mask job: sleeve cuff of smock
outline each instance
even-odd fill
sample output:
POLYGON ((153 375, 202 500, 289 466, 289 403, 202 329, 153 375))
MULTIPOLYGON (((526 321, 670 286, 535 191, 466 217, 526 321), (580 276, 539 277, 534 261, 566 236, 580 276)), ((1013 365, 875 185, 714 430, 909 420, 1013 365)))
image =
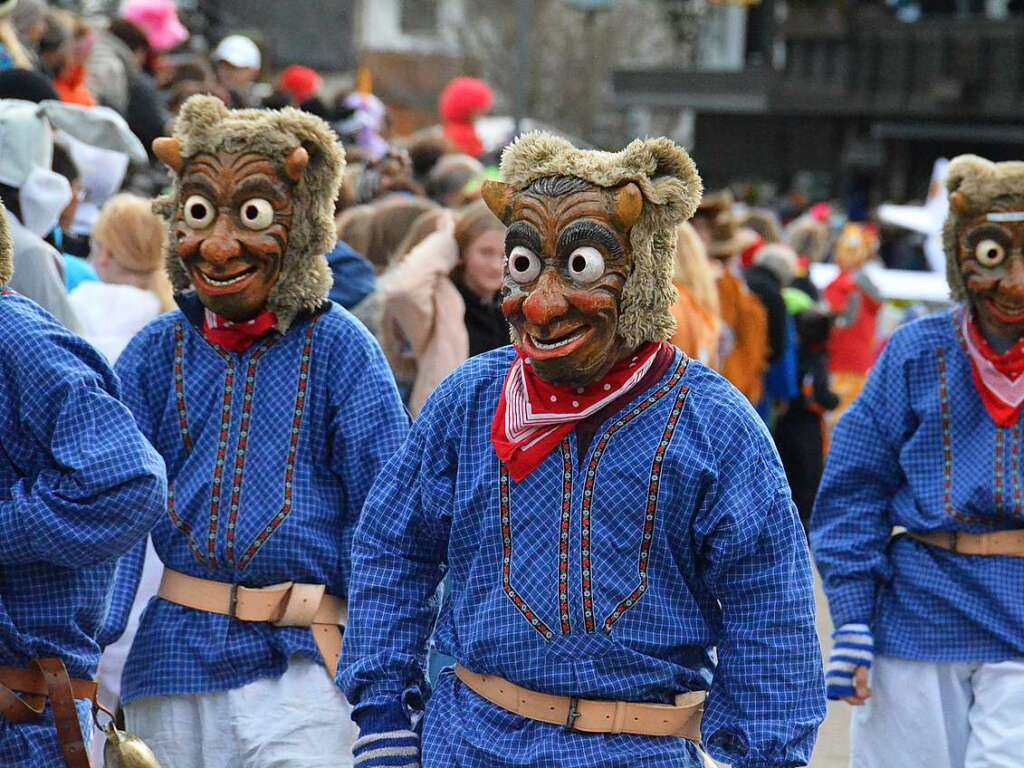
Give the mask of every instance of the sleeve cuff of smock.
POLYGON ((873 619, 876 594, 875 584, 873 580, 866 580, 847 584, 839 589, 828 590, 827 594, 833 627, 838 627, 848 624, 864 624, 870 627, 873 619))
POLYGON ((401 701, 397 701, 392 705, 374 705, 358 708, 353 712, 353 719, 359 727, 361 736, 384 733, 395 731, 407 730, 411 728, 410 720, 401 701))

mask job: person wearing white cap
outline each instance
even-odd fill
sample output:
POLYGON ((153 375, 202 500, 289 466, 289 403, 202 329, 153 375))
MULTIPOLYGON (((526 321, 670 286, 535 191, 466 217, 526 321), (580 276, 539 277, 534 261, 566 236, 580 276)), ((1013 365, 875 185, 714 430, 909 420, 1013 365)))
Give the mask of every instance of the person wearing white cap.
POLYGON ((14 266, 18 273, 8 286, 36 302, 71 330, 80 331, 79 322, 65 295, 62 268, 59 256, 42 238, 52 230, 73 194, 67 179, 52 170, 54 131, 59 130, 86 144, 123 153, 136 162, 146 162, 145 150, 119 115, 104 107, 85 108, 50 100, 35 103, 14 99, 0 99, 0 199, 4 203, 13 251, 14 266))
POLYGON ((253 92, 253 85, 259 76, 262 64, 262 57, 259 47, 248 36, 233 34, 224 38, 214 51, 213 57, 216 67, 218 80, 231 96, 229 107, 240 108, 257 106, 253 92))

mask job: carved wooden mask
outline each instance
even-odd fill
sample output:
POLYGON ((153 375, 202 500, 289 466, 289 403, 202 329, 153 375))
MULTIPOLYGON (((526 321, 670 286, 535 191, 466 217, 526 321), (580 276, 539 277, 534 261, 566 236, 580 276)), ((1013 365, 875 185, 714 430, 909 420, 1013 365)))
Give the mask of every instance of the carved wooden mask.
POLYGON ((484 184, 483 196, 489 207, 507 225, 505 283, 502 309, 513 330, 514 341, 532 361, 535 372, 546 382, 567 386, 585 386, 599 381, 615 363, 633 353, 617 334, 623 288, 634 267, 629 233, 643 210, 643 198, 636 184, 628 183, 612 189, 595 186, 576 177, 542 177, 520 192, 501 182, 489 181, 484 184))

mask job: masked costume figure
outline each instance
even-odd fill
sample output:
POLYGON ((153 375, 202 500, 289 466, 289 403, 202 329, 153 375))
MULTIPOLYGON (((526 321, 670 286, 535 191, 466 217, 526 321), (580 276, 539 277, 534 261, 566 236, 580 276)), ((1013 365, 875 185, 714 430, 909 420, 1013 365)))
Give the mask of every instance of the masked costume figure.
POLYGON ((130 412, 119 401, 118 381, 101 355, 33 303, 5 287, 12 275, 12 247, 4 211, 0 209, 0 527, 0 765, 16 768, 88 767, 82 734, 91 731, 91 702, 99 650, 96 638, 104 617, 107 595, 114 578, 115 560, 144 536, 163 510, 166 486, 162 462, 138 430, 130 412))
POLYGON ((671 347, 675 228, 695 210, 700 180, 688 155, 666 139, 637 141, 618 154, 576 150, 564 140, 533 133, 505 150, 502 182, 490 182, 483 191, 489 206, 508 226, 504 308, 516 343, 472 359, 447 378, 426 403, 405 446, 386 467, 371 492, 353 549, 352 613, 341 680, 353 704, 361 735, 355 751, 358 766, 583 766, 700 766, 697 741, 736 767, 802 765, 808 760, 824 704, 806 547, 780 464, 764 427, 742 397, 720 376, 671 347), (433 619, 429 602, 446 565, 446 596, 436 627, 435 646, 458 661, 457 670, 442 673, 426 710, 421 746, 407 715, 422 699, 421 653, 433 619))
MULTIPOLYGON (((322 120, 299 111, 228 111, 216 98, 192 97, 178 118, 176 137, 157 141, 153 149, 175 174, 174 188, 161 206, 171 225, 168 264, 180 308, 155 320, 135 338, 117 362, 127 401, 141 428, 167 462, 169 479, 168 511, 153 530, 151 539, 166 569, 158 598, 146 609, 125 668, 121 690, 130 727, 144 737, 165 765, 338 766, 350 761, 352 726, 346 701, 334 683, 350 573, 348 556, 353 530, 368 489, 383 461, 395 452, 409 426, 383 355, 360 323, 326 299, 332 279, 324 256, 334 243, 333 202, 340 185, 344 155, 322 120)), ((142 549, 124 561, 110 621, 110 637, 116 637, 126 619, 142 559, 142 549)))
POLYGON ((830 363, 836 391, 842 402, 832 418, 838 419, 863 389, 867 374, 875 360, 878 344, 876 337, 878 315, 883 305, 880 293, 863 268, 874 253, 874 238, 864 225, 849 222, 844 228, 836 245, 835 261, 841 272, 824 290, 824 299, 835 320, 828 347, 830 363))
POLYGON ((858 766, 926 765, 935 768, 1019 765, 1024 751, 1024 502, 1020 413, 1024 391, 1024 163, 991 163, 971 155, 954 159, 949 169, 950 212, 944 228, 949 280, 957 307, 898 329, 870 374, 863 392, 839 422, 812 518, 812 542, 838 633, 827 676, 830 697, 855 703, 852 730, 853 761, 858 766))

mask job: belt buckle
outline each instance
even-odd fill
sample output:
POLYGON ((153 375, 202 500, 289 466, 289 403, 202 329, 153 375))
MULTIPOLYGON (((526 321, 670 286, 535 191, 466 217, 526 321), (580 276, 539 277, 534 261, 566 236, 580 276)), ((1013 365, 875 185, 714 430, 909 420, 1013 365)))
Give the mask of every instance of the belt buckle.
POLYGON ((228 616, 231 618, 237 618, 238 592, 239 584, 230 584, 230 586, 228 616))
POLYGON ((566 722, 564 727, 570 731, 575 731, 575 722, 581 715, 578 709, 578 705, 579 701, 578 697, 570 696, 566 722))

